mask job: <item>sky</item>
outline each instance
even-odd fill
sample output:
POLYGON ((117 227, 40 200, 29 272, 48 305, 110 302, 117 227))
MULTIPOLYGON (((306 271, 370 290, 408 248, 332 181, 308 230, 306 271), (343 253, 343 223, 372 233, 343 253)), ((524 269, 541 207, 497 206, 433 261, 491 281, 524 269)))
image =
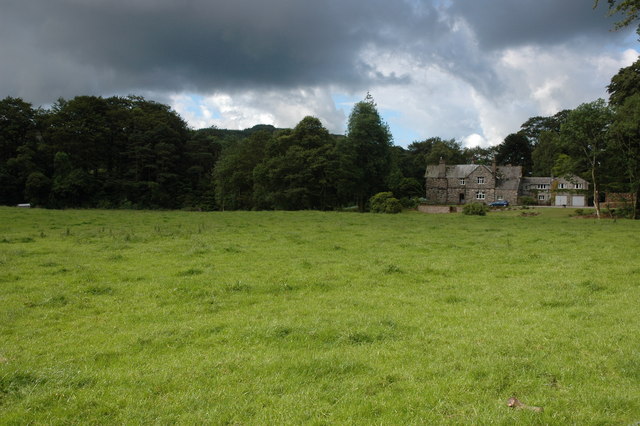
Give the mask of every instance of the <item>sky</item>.
POLYGON ((404 146, 431 137, 456 140, 467 146, 495 146, 532 116, 545 116, 607 96, 606 87, 614 73, 638 59, 640 46, 633 28, 615 32, 604 3, 594 10, 592 0, 105 0, 0 0, 0 99, 10 95, 44 108, 62 97, 67 99, 80 95, 139 95, 171 106, 194 128, 244 129, 260 123, 292 128, 307 115, 317 116, 331 133, 344 134, 352 105, 371 93, 384 120, 388 123, 396 145, 404 146))

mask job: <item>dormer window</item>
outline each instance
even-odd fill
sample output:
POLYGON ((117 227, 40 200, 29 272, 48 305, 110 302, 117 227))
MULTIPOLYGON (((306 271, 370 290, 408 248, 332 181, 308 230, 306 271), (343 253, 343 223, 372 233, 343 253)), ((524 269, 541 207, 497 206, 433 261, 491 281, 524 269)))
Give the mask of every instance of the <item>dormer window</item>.
POLYGON ((478 178, 477 176, 477 184, 485 184, 485 178, 483 176, 479 176, 478 178))
POLYGON ((583 189, 583 185, 581 183, 576 183, 574 186, 576 187, 573 189, 583 189))

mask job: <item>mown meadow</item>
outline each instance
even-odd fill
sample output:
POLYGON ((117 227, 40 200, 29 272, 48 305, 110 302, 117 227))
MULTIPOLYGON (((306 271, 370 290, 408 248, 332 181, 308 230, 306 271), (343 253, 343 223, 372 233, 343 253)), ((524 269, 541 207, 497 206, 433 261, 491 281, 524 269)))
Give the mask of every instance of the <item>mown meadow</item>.
POLYGON ((415 212, 390 215, 325 212, 216 212, 53 210, 0 208, 0 424, 46 423, 381 424, 478 423, 523 424, 632 424, 640 421, 640 237, 640 222, 570 218, 570 209, 539 209, 540 215, 523 217, 519 211, 491 212, 485 217, 422 214, 415 212), (507 407, 507 399, 514 396, 527 405, 543 407, 543 412, 507 407))

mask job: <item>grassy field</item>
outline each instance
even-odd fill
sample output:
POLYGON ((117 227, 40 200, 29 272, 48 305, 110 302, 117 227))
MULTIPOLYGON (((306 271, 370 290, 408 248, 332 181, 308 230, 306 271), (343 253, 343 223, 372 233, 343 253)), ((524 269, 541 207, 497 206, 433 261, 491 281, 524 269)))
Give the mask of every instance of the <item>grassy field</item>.
POLYGON ((52 211, 33 209, 0 208, 0 423, 95 423, 336 424, 425 424, 430 423, 633 424, 640 421, 640 222, 569 218, 570 209, 540 209, 540 216, 522 217, 518 211, 491 213, 485 217, 404 213, 400 215, 306 212, 240 212, 52 211), (544 407, 543 413, 508 408, 505 401, 514 395, 527 405, 544 407))

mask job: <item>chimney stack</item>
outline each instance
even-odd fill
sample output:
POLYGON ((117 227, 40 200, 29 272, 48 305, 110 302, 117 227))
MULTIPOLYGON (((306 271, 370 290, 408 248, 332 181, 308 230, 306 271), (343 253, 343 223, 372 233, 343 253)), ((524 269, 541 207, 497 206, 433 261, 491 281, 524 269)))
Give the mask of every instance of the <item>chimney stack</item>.
POLYGON ((446 177, 446 165, 445 161, 443 157, 440 157, 440 159, 438 167, 438 176, 443 178, 446 177))

